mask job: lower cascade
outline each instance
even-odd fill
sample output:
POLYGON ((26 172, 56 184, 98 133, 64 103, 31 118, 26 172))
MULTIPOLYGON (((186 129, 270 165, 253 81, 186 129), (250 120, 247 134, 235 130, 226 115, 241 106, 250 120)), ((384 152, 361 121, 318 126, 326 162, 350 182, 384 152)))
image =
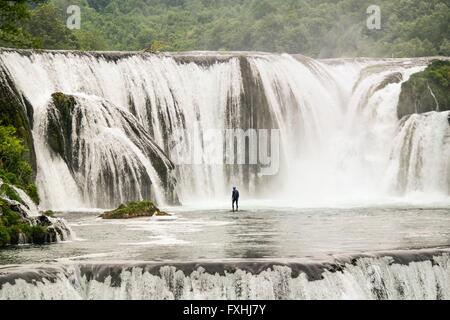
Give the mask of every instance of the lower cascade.
POLYGON ((210 273, 201 267, 187 274, 173 266, 162 266, 150 272, 143 267, 101 267, 72 265, 64 267, 44 267, 31 270, 15 270, 9 273, 7 268, 0 270, 0 299, 98 299, 102 300, 119 299, 152 299, 157 300, 180 299, 263 299, 267 300, 302 299, 368 299, 372 300, 399 299, 450 299, 450 262, 448 254, 437 255, 428 260, 401 264, 394 262, 392 257, 368 258, 360 258, 320 274, 319 279, 311 279, 311 275, 301 272, 294 276, 293 269, 287 266, 275 265, 259 273, 238 269, 232 272, 210 273), (95 275, 95 270, 103 271, 95 275))

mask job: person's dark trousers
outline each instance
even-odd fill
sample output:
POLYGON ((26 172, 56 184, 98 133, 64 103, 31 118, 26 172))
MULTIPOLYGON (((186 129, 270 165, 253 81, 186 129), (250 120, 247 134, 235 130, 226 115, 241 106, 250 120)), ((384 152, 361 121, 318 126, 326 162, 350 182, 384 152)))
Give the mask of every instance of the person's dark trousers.
POLYGON ((236 199, 232 201, 232 205, 233 211, 235 211, 234 204, 236 204, 236 211, 238 211, 238 200, 236 199))

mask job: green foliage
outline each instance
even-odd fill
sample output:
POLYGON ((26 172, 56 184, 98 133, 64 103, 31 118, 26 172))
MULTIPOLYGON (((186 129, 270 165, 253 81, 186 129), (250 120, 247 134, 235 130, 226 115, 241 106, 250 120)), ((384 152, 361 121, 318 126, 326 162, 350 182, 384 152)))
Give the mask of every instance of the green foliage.
POLYGON ((8 47, 31 48, 62 49, 79 49, 81 43, 73 32, 66 27, 66 19, 62 10, 50 4, 45 3, 49 0, 17 0, 15 1, 0 1, 0 46, 8 47))
POLYGON ((147 52, 154 53, 162 52, 167 46, 168 45, 160 41, 156 40, 154 40, 150 45, 150 47, 144 50, 147 52))
POLYGON ((0 195, 4 195, 8 198, 16 201, 21 202, 21 200, 19 196, 15 190, 8 184, 3 184, 0 188, 0 195))
POLYGON ((43 244, 46 242, 48 235, 47 228, 39 225, 35 225, 37 226, 32 226, 30 231, 31 237, 33 241, 34 244, 43 244))
POLYGON ((16 212, 11 210, 8 206, 7 204, 3 203, 0 207, 2 212, 3 212, 2 216, 0 218, 0 224, 6 227, 11 227, 13 226, 21 223, 21 219, 20 215, 16 212))
POLYGON ((0 46, 29 47, 35 47, 37 44, 37 39, 33 38, 33 37, 24 26, 24 24, 30 16, 30 5, 35 5, 46 0, 17 0, 15 1, 0 1, 0 46))
POLYGON ((449 93, 450 91, 450 61, 434 60, 428 67, 424 72, 423 76, 429 79, 437 85, 441 87, 449 93))
POLYGON ((63 49, 70 50, 79 49, 80 45, 78 39, 66 25, 65 22, 65 17, 62 12, 52 4, 43 4, 32 10, 29 18, 26 24, 26 26, 29 32, 37 41, 37 47, 51 49, 63 49))
POLYGON ((85 28, 78 30, 74 30, 73 32, 78 42, 78 46, 80 50, 103 51, 108 50, 108 44, 104 37, 102 33, 101 33, 96 30, 87 30, 85 28))
MULTIPOLYGON (((0 198, 0 248, 10 244, 18 244, 21 236, 24 238, 27 243, 42 244, 51 241, 52 238, 50 230, 44 222, 40 222, 36 225, 31 225, 31 223, 22 217, 15 207, 11 207, 6 201, 0 198)), ((48 216, 54 214, 50 211, 45 213, 48 216)))
POLYGON ((17 240, 19 233, 25 233, 21 230, 27 230, 27 225, 23 223, 21 218, 19 214, 11 210, 6 202, 0 198, 0 248, 5 246, 17 240))
MULTIPOLYGON (((102 35, 101 42, 111 50, 138 50, 149 47, 149 43, 160 42, 165 44, 164 51, 203 50, 245 50, 299 53, 315 57, 360 56, 413 56, 450 55, 449 29, 450 11, 448 1, 444 0, 281 0, 229 0, 225 1, 209 0, 105 0, 101 1, 89 0, 52 0, 63 9, 70 2, 78 3, 82 8, 82 30, 102 35), (382 30, 368 30, 366 26, 367 15, 365 10, 372 4, 380 5, 382 30)), ((95 49, 85 43, 84 49, 95 49)))
POLYGON ((435 104, 435 98, 438 102, 440 110, 450 110, 450 61, 435 60, 422 72, 412 75, 409 82, 411 86, 415 87, 417 92, 423 91, 423 96, 431 95, 430 90, 434 93, 433 101, 433 107, 435 104))
MULTIPOLYGON (((24 158, 26 151, 22 140, 16 137, 16 129, 11 126, 0 126, 0 177, 7 183, 15 185, 23 189, 35 202, 39 201, 37 190, 32 180, 32 169, 29 163, 24 158)), ((2 187, 7 189, 7 197, 14 196, 10 199, 14 199, 18 197, 13 189, 5 185, 2 187)))
POLYGON ((314 57, 367 56, 390 56, 400 57, 413 56, 450 55, 450 9, 448 0, 225 0, 49 0, 50 4, 38 5, 31 13, 26 1, 21 1, 13 11, 9 8, 1 14, 7 18, 0 31, 0 46, 10 37, 15 38, 9 42, 19 47, 37 47, 57 49, 107 50, 141 50, 146 48, 150 51, 231 50, 265 51, 299 53, 314 57), (65 10, 72 4, 81 6, 81 30, 68 30, 65 25, 67 17, 65 10), (380 5, 381 11, 381 30, 369 30, 366 26, 368 5, 380 5))
POLYGON ((399 100, 398 107, 398 114, 399 118, 414 113, 420 113, 427 112, 439 109, 441 111, 450 110, 450 61, 434 60, 424 71, 412 75, 408 81, 402 84, 402 89, 399 100))
POLYGON ((3 247, 10 243, 10 236, 8 230, 5 226, 0 225, 0 247, 3 247))
POLYGON ((24 190, 31 199, 37 204, 39 204, 40 200, 38 190, 36 184, 33 182, 31 182, 26 185, 25 185, 23 190, 24 190))
POLYGON ((42 212, 42 216, 43 215, 50 217, 54 217, 55 216, 55 212, 52 211, 52 210, 49 210, 42 212))
POLYGON ((1 175, 12 184, 21 184, 24 182, 29 181, 32 171, 30 165, 22 158, 26 150, 21 140, 15 136, 16 130, 13 126, 0 126, 0 174, 11 173, 14 175, 1 175))

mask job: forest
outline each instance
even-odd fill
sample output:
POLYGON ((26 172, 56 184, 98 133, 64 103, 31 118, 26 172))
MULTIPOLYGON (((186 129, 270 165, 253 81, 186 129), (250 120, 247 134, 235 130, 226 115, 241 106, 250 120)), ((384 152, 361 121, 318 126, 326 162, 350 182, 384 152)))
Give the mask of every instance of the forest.
POLYGON ((287 53, 299 53, 315 58, 346 57, 364 56, 369 57, 408 57, 450 55, 450 0, 228 0, 19 0, 0 2, 0 47, 83 50, 112 50, 131 51, 149 49, 153 51, 180 51, 203 50, 226 51, 261 51, 287 53), (65 26, 68 18, 67 7, 77 4, 80 8, 80 29, 70 29, 65 26), (380 9, 380 29, 369 30, 366 23, 369 16, 366 9, 371 5, 378 5, 380 9))

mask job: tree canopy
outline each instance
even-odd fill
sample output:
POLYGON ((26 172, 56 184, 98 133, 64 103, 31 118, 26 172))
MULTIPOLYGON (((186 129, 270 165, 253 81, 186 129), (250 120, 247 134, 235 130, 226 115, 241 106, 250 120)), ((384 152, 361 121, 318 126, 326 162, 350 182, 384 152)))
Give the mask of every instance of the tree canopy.
MULTIPOLYGON (((21 20, 26 21, 16 27, 10 23, 5 24, 12 35, 30 34, 35 41, 16 41, 16 46, 58 49, 105 50, 138 50, 156 48, 167 51, 210 50, 260 51, 300 53, 313 57, 372 56, 404 57, 411 56, 450 55, 450 0, 233 0, 48 0, 48 4, 38 4, 39 1, 19 1, 21 10, 26 3, 34 3, 34 8, 21 20), (81 7, 81 30, 70 30, 65 28, 66 8, 73 3, 81 7), (375 4, 381 8, 381 30, 369 30, 366 25, 368 7, 375 4)), ((18 10, 13 14, 20 15, 22 11, 18 10)))

